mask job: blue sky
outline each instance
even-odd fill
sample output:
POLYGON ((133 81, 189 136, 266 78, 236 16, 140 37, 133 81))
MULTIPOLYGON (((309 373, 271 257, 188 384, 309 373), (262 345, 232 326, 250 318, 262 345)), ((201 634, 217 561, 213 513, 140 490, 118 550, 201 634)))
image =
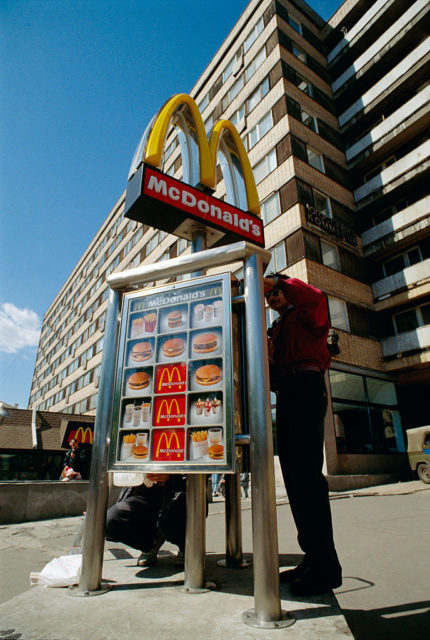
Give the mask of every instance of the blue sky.
MULTIPOLYGON (((247 0, 218 0, 214 3, 194 0, 1 0, 0 10, 0 223, 0 401, 27 407, 41 323, 44 314, 108 213, 126 186, 129 165, 140 136, 152 116, 170 95, 190 90, 247 5, 247 0)), ((308 3, 326 20, 340 4, 339 0, 312 1, 308 3)))

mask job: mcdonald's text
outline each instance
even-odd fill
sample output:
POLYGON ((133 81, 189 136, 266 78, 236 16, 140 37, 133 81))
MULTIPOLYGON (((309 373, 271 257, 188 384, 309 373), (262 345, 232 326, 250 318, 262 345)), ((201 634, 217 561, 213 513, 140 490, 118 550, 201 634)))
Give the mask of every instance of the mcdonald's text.
POLYGON ((137 172, 130 183, 127 191, 126 216, 182 237, 188 237, 184 224, 188 219, 197 220, 211 228, 222 232, 222 240, 218 240, 216 244, 227 244, 241 239, 245 239, 259 246, 264 246, 263 222, 261 218, 252 213, 246 212, 195 188, 158 171, 147 165, 142 165, 141 169, 137 172), (181 216, 180 212, 186 215, 181 216))
POLYGON ((153 461, 180 461, 185 459, 185 433, 184 429, 174 429, 164 430, 165 429, 154 432, 153 437, 153 461))

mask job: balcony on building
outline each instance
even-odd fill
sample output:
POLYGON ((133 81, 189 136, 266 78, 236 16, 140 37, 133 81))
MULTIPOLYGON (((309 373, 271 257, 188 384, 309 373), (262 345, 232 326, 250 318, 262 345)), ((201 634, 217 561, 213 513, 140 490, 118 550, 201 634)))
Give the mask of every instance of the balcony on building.
POLYGON ((417 285, 428 278, 430 273, 430 258, 429 258, 418 263, 408 267, 394 274, 379 280, 372 284, 372 289, 375 300, 377 301, 385 297, 417 285))
POLYGON ((367 201, 378 196, 379 192, 386 193, 396 188, 401 184, 415 177, 426 170, 430 167, 430 140, 426 140, 410 152, 396 161, 359 187, 354 192, 354 200, 361 205, 363 200, 367 201))
POLYGON ((390 67, 398 63, 415 47, 417 42, 427 34, 425 23, 430 9, 427 0, 416 0, 413 4, 401 13, 398 18, 388 25, 381 35, 368 46, 353 62, 349 67, 341 72, 332 83, 332 88, 334 96, 338 101, 346 106, 352 102, 360 93, 364 87, 374 84, 382 78, 390 67))
POLYGON ((391 114, 380 122, 346 150, 346 157, 349 167, 354 166, 359 162, 376 152, 381 153, 381 150, 389 149, 393 145, 399 146, 402 142, 405 136, 410 137, 414 136, 417 129, 421 129, 429 119, 430 83, 418 91, 417 94, 403 104, 391 114))
POLYGON ((411 352, 415 352, 430 348, 430 325, 426 325, 394 336, 390 336, 382 339, 381 343, 382 345, 383 356, 386 358, 394 356, 398 356, 405 355, 411 352))
POLYGON ((406 89, 410 87, 412 93, 413 87, 420 83, 420 75, 417 69, 423 73, 423 81, 426 76, 425 67, 425 63, 428 57, 428 53, 430 46, 430 36, 423 41, 362 95, 339 116, 339 123, 342 128, 357 119, 364 110, 368 111, 383 100, 388 106, 394 89, 401 89, 404 96, 406 89))
POLYGON ((410 240, 427 233, 430 226, 430 194, 409 206, 391 216, 391 217, 363 232, 362 237, 363 250, 365 255, 369 256, 394 245, 394 244, 410 240))

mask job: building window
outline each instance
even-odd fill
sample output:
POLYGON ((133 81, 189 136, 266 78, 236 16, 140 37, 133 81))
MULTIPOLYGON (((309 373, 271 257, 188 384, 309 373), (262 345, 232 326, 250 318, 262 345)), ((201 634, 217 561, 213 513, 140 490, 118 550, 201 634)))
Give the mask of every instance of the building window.
POLYGON ((264 25, 263 21, 263 17, 261 17, 255 25, 252 30, 248 36, 245 40, 244 45, 244 53, 246 53, 250 48, 257 38, 259 34, 263 31, 264 25))
POLYGON ((239 122, 244 119, 245 113, 245 107, 243 103, 232 115, 229 119, 234 124, 236 128, 238 128, 239 122))
POLYGON ((316 210, 330 218, 332 218, 332 212, 330 199, 322 193, 315 189, 313 189, 314 205, 316 210))
POLYGON ((228 78, 229 78, 233 71, 234 61, 235 63, 235 58, 232 58, 223 72, 222 77, 223 84, 228 78))
POLYGON ((262 214, 263 220, 265 225, 266 225, 276 218, 280 213, 280 203, 278 191, 268 198, 261 204, 262 214))
POLYGON ((205 122, 204 125, 206 133, 207 135, 213 127, 214 119, 213 112, 205 122))
POLYGON ((337 247, 326 242, 322 240, 320 241, 321 247, 322 260, 324 265, 340 271, 340 264, 339 255, 337 247))
POLYGON ((285 245, 283 241, 273 247, 270 251, 272 255, 272 257, 266 270, 266 273, 276 273, 281 271, 286 268, 286 254, 285 245))
POLYGON ((422 261, 423 259, 419 245, 409 249, 405 252, 383 263, 383 270, 386 277, 402 271, 403 269, 422 261))
POLYGON ((271 128, 273 125, 272 111, 271 110, 263 116, 260 120, 250 131, 248 135, 248 150, 252 148, 271 128))
POLYGON ((223 110, 225 110, 228 106, 239 93, 244 85, 244 75, 242 74, 231 87, 223 98, 222 103, 223 110))
POLYGON ((309 96, 312 97, 312 90, 310 82, 302 76, 300 74, 296 73, 296 85, 298 88, 309 96))
POLYGON ((307 147, 307 151, 308 163, 316 169, 324 173, 325 171, 324 167, 324 163, 322 155, 318 152, 310 147, 307 147))
POLYGON ((288 16, 288 22, 290 26, 294 29, 301 35, 302 35, 302 31, 301 24, 296 21, 289 15, 288 16))
POLYGON ((400 416, 397 406, 397 398, 395 384, 390 381, 334 370, 330 370, 329 375, 333 407, 334 426, 338 453, 353 453, 351 454, 370 453, 394 453, 406 451, 400 416))
POLYGON ((250 96, 247 101, 247 110, 249 114, 254 108, 269 91, 269 81, 267 76, 263 81, 257 88, 250 96))
POLYGON ((264 61, 266 57, 266 51, 264 46, 257 54, 248 66, 245 71, 246 81, 248 81, 254 74, 264 61))
POLYGON ((187 239, 183 238, 179 238, 177 242, 177 254, 179 255, 185 251, 189 245, 189 241, 187 239))
POLYGON ((209 103, 209 94, 206 94, 198 104, 199 111, 202 113, 209 103))
POLYGON ((301 119, 303 123, 304 124, 313 131, 317 133, 318 133, 316 118, 308 113, 304 110, 302 108, 301 113, 301 119))
POLYGON ((422 326, 430 325, 430 303, 393 315, 393 320, 396 334, 399 334, 415 330, 422 326))
POLYGON ((349 326, 347 308, 346 303, 338 299, 334 298, 328 297, 328 303, 330 319, 331 326, 335 328, 343 330, 349 332, 349 326))
POLYGON ((276 153, 274 148, 270 153, 263 158, 253 169, 254 177, 257 184, 263 180, 267 175, 276 168, 276 153))
POLYGON ((292 48, 291 50, 294 56, 296 57, 304 63, 306 63, 306 53, 299 47, 296 44, 292 43, 292 48))

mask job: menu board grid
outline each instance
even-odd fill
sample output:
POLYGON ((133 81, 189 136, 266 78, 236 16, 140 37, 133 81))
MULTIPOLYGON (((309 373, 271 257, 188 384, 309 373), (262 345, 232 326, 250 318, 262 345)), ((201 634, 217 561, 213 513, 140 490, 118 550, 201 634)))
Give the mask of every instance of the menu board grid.
POLYGON ((231 397, 231 338, 230 273, 200 278, 172 287, 126 294, 121 323, 121 336, 117 369, 114 416, 110 452, 110 470, 167 469, 193 471, 227 470, 231 465, 232 454, 231 397))

